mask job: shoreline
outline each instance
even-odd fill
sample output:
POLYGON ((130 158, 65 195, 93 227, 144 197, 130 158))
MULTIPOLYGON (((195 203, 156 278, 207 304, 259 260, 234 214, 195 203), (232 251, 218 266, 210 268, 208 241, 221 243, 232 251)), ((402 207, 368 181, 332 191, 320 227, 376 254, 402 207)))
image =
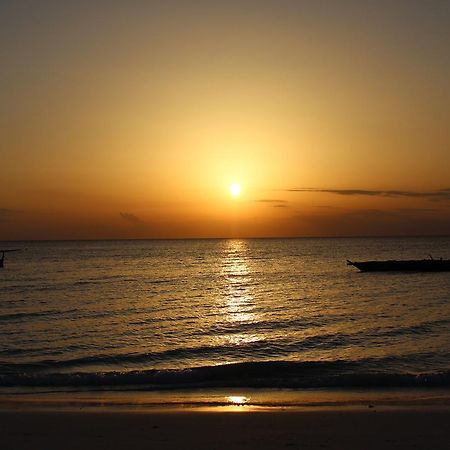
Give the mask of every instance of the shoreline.
POLYGON ((165 391, 127 390, 81 390, 69 389, 65 390, 19 389, 0 389, 0 411, 63 411, 79 410, 132 412, 139 411, 207 411, 212 412, 219 411, 302 411, 325 410, 333 411, 374 409, 379 410, 420 410, 424 409, 439 410, 450 409, 450 389, 435 388, 357 389, 271 389, 229 388, 165 391))

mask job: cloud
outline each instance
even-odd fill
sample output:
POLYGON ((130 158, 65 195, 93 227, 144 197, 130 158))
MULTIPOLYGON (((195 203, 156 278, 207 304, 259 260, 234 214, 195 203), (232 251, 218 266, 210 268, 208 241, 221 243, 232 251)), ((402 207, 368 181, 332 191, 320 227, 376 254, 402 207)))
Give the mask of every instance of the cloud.
POLYGON ((440 211, 439 209, 435 208, 396 208, 392 210, 399 213, 410 214, 418 214, 425 213, 423 214, 434 213, 439 213, 440 211))
POLYGON ((285 200, 275 199, 258 199, 260 200, 255 200, 255 202, 262 203, 272 204, 273 207, 281 208, 285 208, 289 206, 288 205, 289 202, 285 200))
POLYGON ((11 217, 18 213, 19 211, 11 209, 5 208, 0 208, 0 222, 4 222, 8 221, 11 217))
POLYGON ((144 221, 135 215, 131 213, 124 212, 120 212, 120 217, 126 221, 136 226, 147 226, 148 224, 144 221))
POLYGON ((433 191, 413 191, 391 190, 378 190, 356 189, 331 189, 309 188, 294 188, 285 190, 288 192, 300 192, 323 193, 327 193, 345 196, 368 196, 391 197, 423 198, 435 200, 450 200, 450 189, 444 189, 433 191))
POLYGON ((390 218, 400 220, 407 218, 414 219, 433 218, 446 215, 441 210, 433 208, 395 208, 386 210, 380 209, 357 209, 340 212, 340 216, 347 216, 371 217, 390 218))
POLYGON ((394 211, 390 210, 370 209, 357 209, 359 210, 355 210, 340 214, 343 216, 349 216, 370 217, 374 217, 372 218, 381 217, 393 217, 397 215, 394 211))

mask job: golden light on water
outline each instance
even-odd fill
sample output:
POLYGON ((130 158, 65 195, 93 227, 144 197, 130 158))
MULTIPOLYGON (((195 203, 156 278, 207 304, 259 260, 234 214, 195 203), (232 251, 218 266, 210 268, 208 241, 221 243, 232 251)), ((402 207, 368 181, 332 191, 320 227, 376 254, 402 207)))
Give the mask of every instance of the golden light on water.
MULTIPOLYGON (((255 310, 255 301, 253 293, 254 288, 252 275, 248 260, 248 241, 237 239, 233 239, 224 242, 223 247, 223 258, 221 262, 221 272, 223 276, 224 288, 223 292, 218 299, 223 320, 227 322, 228 326, 233 325, 243 325, 250 324, 258 320, 255 310)), ((252 329, 223 334, 217 340, 218 345, 232 345, 236 347, 253 343, 259 341, 263 338, 259 333, 255 333, 252 329)))
MULTIPOLYGON (((236 239, 227 241, 224 248, 224 257, 222 261, 222 273, 226 282, 226 296, 223 298, 227 320, 232 323, 243 322, 251 323, 255 320, 252 278, 250 269, 247 262, 248 243, 243 240, 236 239)), ((259 339, 252 334, 246 333, 226 337, 236 343, 245 342, 249 342, 259 339)))

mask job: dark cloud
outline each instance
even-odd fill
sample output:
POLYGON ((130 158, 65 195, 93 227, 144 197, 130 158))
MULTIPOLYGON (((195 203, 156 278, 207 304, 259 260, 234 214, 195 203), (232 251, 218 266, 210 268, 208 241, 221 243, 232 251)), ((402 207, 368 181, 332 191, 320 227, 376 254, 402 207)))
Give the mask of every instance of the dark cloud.
POLYGON ((18 211, 16 210, 5 208, 0 208, 0 222, 5 222, 9 220, 12 216, 18 213, 18 211))
POLYGON ((288 207, 288 204, 289 202, 285 200, 275 199, 258 199, 260 200, 255 200, 256 202, 261 203, 265 203, 270 204, 274 207, 280 208, 284 208, 288 207))
POLYGON ((11 209, 5 208, 0 208, 0 215, 6 215, 13 214, 17 211, 11 209))
MULTIPOLYGON (((338 207, 330 207, 328 217, 335 217, 339 216, 346 217, 358 216, 363 217, 386 217, 394 218, 415 217, 424 216, 431 217, 442 214, 443 209, 431 208, 403 208, 381 209, 370 208, 360 209, 350 209, 338 207)), ((323 210, 326 211, 327 207, 323 210)))
POLYGON ((392 210, 399 213, 410 214, 422 214, 435 213, 439 213, 440 211, 439 209, 435 208, 396 208, 392 210))
POLYGON ((292 189, 287 189, 288 192, 301 192, 324 193, 328 193, 345 196, 368 196, 391 197, 425 198, 436 200, 450 200, 450 189, 444 189, 433 191, 413 191, 391 190, 378 190, 356 189, 330 189, 308 188, 294 188, 292 189))
POLYGON ((124 212, 120 212, 120 214, 121 218, 130 223, 134 225, 141 226, 147 226, 147 223, 135 215, 131 213, 124 212))
POLYGON ((344 216, 350 216, 371 217, 392 217, 396 215, 395 211, 390 210, 370 209, 357 209, 359 210, 355 210, 347 212, 342 214, 344 216))
POLYGON ((427 217, 431 218, 437 216, 442 216, 442 210, 437 209, 433 208, 396 208, 387 210, 379 209, 358 209, 346 211, 339 213, 343 216, 378 217, 389 217, 394 219, 396 218, 400 220, 407 218, 422 218, 427 217))

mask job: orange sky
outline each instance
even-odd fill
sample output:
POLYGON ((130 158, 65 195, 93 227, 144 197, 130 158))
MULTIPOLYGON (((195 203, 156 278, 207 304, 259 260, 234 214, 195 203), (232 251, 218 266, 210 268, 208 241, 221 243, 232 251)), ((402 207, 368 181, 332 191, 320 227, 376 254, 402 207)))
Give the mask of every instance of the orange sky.
POLYGON ((184 237, 450 234, 450 81, 450 3, 441 1, 333 1, 249 0, 224 2, 179 0, 170 2, 154 1, 19 2, 6 1, 0 4, 0 49, 2 60, 0 75, 0 161, 2 181, 0 196, 0 239, 66 239, 184 237), (242 185, 242 194, 234 199, 227 188, 235 181, 242 185))

